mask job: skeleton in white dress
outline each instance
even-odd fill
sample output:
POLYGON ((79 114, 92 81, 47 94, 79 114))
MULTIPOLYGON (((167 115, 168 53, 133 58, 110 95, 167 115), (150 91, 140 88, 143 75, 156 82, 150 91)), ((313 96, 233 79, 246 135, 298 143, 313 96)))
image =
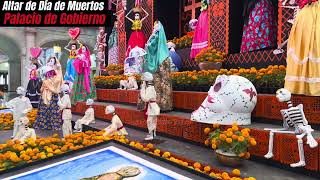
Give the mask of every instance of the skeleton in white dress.
POLYGON ((63 94, 62 98, 59 99, 58 104, 60 108, 61 112, 62 110, 62 114, 63 126, 62 124, 63 136, 65 137, 70 134, 72 134, 72 122, 71 124, 72 117, 71 106, 71 102, 69 94, 70 89, 68 85, 67 84, 63 84, 61 88, 61 91, 63 94))
POLYGON ((89 99, 86 101, 86 105, 90 107, 85 111, 85 115, 80 119, 77 120, 74 127, 76 133, 77 132, 82 132, 82 125, 89 125, 91 123, 95 123, 95 121, 94 110, 92 106, 94 102, 94 100, 93 99, 89 99))
POLYGON ((153 140, 156 135, 157 120, 157 116, 160 115, 160 108, 156 102, 156 97, 157 97, 155 89, 152 83, 153 79, 153 75, 149 72, 145 72, 142 78, 143 82, 141 86, 140 95, 141 99, 146 103, 145 115, 147 116, 147 121, 148 131, 149 133, 145 139, 146 140, 153 140))
POLYGON ((14 122, 13 135, 12 137, 13 139, 20 128, 24 129, 24 126, 19 125, 19 119, 25 116, 28 112, 32 110, 32 105, 29 99, 30 98, 25 97, 25 92, 26 92, 24 88, 20 86, 21 87, 18 87, 16 91, 19 96, 13 99, 6 103, 6 107, 14 109, 13 110, 13 116, 14 122))
POLYGON ((111 125, 106 128, 105 129, 105 134, 104 132, 103 136, 109 136, 114 135, 116 134, 121 136, 124 135, 128 135, 128 134, 121 120, 117 114, 116 115, 114 106, 110 105, 108 106, 107 106, 105 110, 105 114, 110 114, 112 113, 113 115, 111 123, 111 125))

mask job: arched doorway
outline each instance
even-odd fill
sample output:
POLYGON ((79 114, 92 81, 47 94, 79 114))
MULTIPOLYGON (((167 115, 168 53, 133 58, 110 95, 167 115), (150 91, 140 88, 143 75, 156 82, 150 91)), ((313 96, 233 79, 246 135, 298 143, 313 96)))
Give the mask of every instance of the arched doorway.
POLYGON ((15 91, 16 88, 21 85, 21 50, 14 40, 4 35, 0 35, 0 51, 2 55, 3 67, 5 69, 7 69, 7 73, 8 83, 7 81, 9 91, 15 91))

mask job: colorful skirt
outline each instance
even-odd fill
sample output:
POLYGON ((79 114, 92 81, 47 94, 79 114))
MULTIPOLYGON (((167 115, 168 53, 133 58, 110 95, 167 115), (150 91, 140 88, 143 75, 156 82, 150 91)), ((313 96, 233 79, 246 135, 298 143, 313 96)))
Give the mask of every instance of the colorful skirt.
POLYGON ((132 49, 137 46, 143 49, 145 48, 145 43, 146 45, 147 40, 143 32, 141 31, 133 31, 129 39, 128 43, 128 47, 126 53, 126 57, 128 57, 131 50, 132 49))
POLYGON ((56 94, 52 95, 52 98, 48 105, 44 104, 44 103, 41 97, 37 117, 33 125, 35 129, 50 130, 61 130, 62 128, 63 121, 61 117, 61 114, 60 109, 58 105, 58 96, 59 95, 56 94))
POLYGON ((276 45, 277 27, 277 21, 275 15, 274 8, 272 4, 269 0, 260 0, 255 6, 249 16, 248 23, 244 25, 242 40, 241 47, 241 52, 247 52, 266 48, 271 47, 276 45))
POLYGON ((198 19, 198 23, 197 24, 192 42, 192 44, 190 56, 191 59, 195 58, 198 53, 203 49, 208 47, 208 39, 209 35, 208 32, 209 28, 208 23, 208 14, 207 10, 203 10, 205 11, 202 11, 198 19))
POLYGON ((39 106, 40 101, 40 97, 41 93, 40 94, 41 83, 40 79, 30 79, 28 83, 27 88, 26 97, 29 98, 30 101, 33 107, 34 108, 38 108, 39 106))
POLYGON ((87 92, 85 88, 85 83, 84 76, 83 74, 77 75, 74 83, 71 95, 71 102, 74 106, 77 102, 83 101, 85 101, 88 99, 97 99, 96 90, 92 73, 90 73, 90 93, 87 92))
POLYGON ((118 47, 116 46, 114 46, 110 48, 108 52, 108 65, 114 64, 118 64, 118 47))
POLYGON ((72 82, 73 83, 77 75, 77 73, 73 64, 74 60, 73 58, 69 59, 68 59, 66 67, 66 71, 64 76, 64 80, 70 82, 72 82))
POLYGON ((288 41, 287 52, 287 65, 285 83, 285 88, 292 92, 294 94, 300 94, 312 96, 320 96, 320 30, 320 1, 307 5, 298 13, 291 30, 288 41))

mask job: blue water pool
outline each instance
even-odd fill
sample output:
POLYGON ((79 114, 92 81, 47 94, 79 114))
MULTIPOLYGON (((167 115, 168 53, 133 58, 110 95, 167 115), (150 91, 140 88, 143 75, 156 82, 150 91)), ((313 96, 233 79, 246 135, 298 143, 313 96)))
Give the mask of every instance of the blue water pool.
POLYGON ((114 147, 110 147, 104 149, 93 152, 62 161, 54 164, 21 174, 15 176, 8 179, 27 180, 78 180, 82 178, 95 176, 109 172, 114 172, 125 166, 134 166, 140 168, 141 174, 135 177, 127 179, 144 179, 148 180, 152 179, 159 180, 184 179, 189 179, 174 172, 157 165, 119 149, 114 147))

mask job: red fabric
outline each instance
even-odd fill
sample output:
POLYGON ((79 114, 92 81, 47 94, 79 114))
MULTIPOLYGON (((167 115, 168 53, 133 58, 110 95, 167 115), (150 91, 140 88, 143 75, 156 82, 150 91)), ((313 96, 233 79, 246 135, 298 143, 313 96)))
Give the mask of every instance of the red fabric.
POLYGON ((310 3, 316 2, 319 0, 297 0, 297 4, 298 4, 300 9, 301 9, 306 5, 310 3))
POLYGON ((131 50, 132 49, 137 46, 143 49, 145 48, 145 43, 146 45, 147 40, 143 32, 141 31, 133 31, 129 39, 128 44, 127 52, 126 53, 126 57, 128 57, 131 50))

